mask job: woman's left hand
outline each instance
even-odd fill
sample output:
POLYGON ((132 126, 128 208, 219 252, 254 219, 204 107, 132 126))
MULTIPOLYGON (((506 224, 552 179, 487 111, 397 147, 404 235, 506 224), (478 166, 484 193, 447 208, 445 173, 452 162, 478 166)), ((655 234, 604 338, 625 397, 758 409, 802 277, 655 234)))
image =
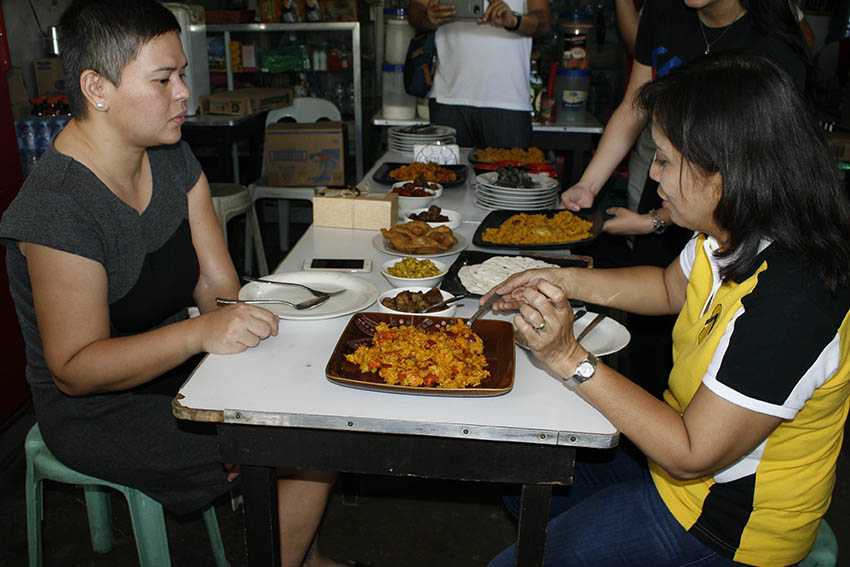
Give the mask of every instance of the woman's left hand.
POLYGON ((495 27, 512 27, 516 25, 517 17, 511 10, 509 6, 502 0, 492 0, 489 4, 482 18, 477 20, 479 24, 487 23, 495 27))
POLYGON ((574 339, 573 324, 573 311, 564 289, 545 280, 539 280, 535 286, 527 286, 523 291, 525 300, 520 306, 520 315, 515 316, 514 323, 524 336, 529 347, 537 358, 552 368, 558 360, 570 357, 579 344, 574 339))

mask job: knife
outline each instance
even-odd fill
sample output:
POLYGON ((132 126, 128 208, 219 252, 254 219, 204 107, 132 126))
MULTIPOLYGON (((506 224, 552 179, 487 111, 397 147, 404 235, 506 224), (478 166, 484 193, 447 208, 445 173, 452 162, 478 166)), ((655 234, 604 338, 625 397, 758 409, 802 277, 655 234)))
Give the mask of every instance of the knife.
POLYGON ((585 329, 584 328, 575 340, 580 343, 583 338, 593 329, 605 318, 604 314, 599 313, 596 316, 585 329))

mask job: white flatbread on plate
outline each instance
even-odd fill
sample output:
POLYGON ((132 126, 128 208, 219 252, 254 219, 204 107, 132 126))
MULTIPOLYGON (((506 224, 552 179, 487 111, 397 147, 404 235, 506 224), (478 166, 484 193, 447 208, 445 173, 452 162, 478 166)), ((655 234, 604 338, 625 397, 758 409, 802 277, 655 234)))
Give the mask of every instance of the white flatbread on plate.
POLYGON ((557 265, 522 256, 497 256, 488 259, 480 264, 463 266, 458 271, 458 276, 462 284, 470 293, 483 295, 495 286, 501 283, 512 274, 535 268, 558 267, 557 265))

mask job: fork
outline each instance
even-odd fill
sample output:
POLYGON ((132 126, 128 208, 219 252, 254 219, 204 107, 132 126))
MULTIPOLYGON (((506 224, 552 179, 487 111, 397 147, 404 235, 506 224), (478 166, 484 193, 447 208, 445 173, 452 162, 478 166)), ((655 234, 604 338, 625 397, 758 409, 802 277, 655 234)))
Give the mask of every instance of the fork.
POLYGON ((316 290, 305 285, 296 283, 262 279, 249 276, 243 274, 242 279, 246 281, 253 282, 274 284, 283 285, 297 286, 307 290, 316 297, 331 297, 343 293, 345 289, 329 292, 327 292, 316 290))
POLYGON ((329 299, 329 295, 323 295, 308 299, 299 303, 293 303, 285 300, 277 299, 255 299, 247 300, 220 298, 216 298, 217 303, 228 305, 241 303, 254 305, 269 304, 284 304, 292 307, 297 310, 302 310, 311 308, 321 304, 329 299))

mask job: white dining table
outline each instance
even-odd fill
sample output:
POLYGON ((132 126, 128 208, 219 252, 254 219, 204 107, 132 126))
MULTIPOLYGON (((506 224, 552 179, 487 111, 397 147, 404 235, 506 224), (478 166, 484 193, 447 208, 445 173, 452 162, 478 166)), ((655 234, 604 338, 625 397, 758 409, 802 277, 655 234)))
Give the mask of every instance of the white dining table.
MULTIPOLYGON (((258 346, 238 355, 207 355, 182 387, 172 405, 177 418, 217 422, 223 461, 241 464, 248 554, 250 565, 279 565, 274 466, 523 484, 524 506, 518 529, 517 565, 541 565, 551 486, 571 482, 576 447, 606 449, 618 444, 619 431, 599 412, 547 371, 528 351, 515 347, 515 381, 509 393, 490 397, 403 394, 348 387, 327 379, 324 370, 352 314, 326 319, 281 319, 278 336, 263 340, 258 346)), ((380 273, 380 265, 395 256, 379 250, 372 244, 377 231, 310 226, 274 272, 278 274, 301 271, 304 260, 312 257, 372 259, 372 271, 354 275, 371 283, 381 292, 392 288, 380 273)), ((468 183, 446 188, 434 204, 460 212, 465 220, 455 232, 471 243, 474 230, 489 211, 475 205, 470 184, 474 175, 470 166, 468 183)), ((390 188, 374 181, 371 174, 385 161, 404 161, 403 156, 388 151, 358 185, 373 192, 390 188)), ((455 316, 468 318, 478 305, 477 299, 463 299, 455 316)), ((490 314, 485 317, 511 320, 512 315, 490 314)), ((439 259, 451 265, 456 255, 439 259)), ((363 310, 378 311, 374 303, 363 310)))

